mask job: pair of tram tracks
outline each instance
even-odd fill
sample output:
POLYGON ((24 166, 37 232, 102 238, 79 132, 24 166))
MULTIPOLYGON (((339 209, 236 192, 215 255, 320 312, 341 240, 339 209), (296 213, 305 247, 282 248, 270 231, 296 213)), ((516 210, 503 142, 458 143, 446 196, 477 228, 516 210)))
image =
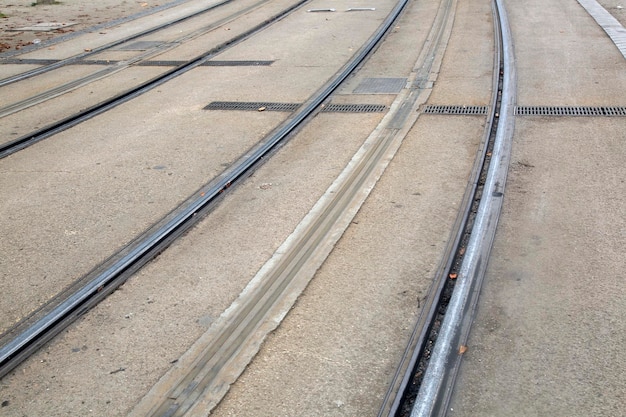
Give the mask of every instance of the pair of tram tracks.
MULTIPOLYGON (((143 83, 83 110, 35 131, 0 145, 0 159, 26 148, 136 98, 197 67, 205 64, 219 54, 262 31, 272 24, 282 19, 306 4, 310 0, 300 0, 289 7, 261 22, 252 28, 235 36, 192 59, 178 64, 173 68, 143 83)), ((111 65, 86 77, 71 82, 10 105, 0 108, 0 117, 4 117, 63 94, 97 80, 113 74, 156 55, 179 46, 181 42, 186 42, 216 29, 234 20, 265 4, 269 0, 261 0, 245 8, 165 45, 160 45, 120 65, 111 65)), ((101 47, 93 51, 73 57, 0 81, 11 82, 19 81, 54 70, 66 65, 72 65, 97 52, 101 52, 146 35, 207 12, 231 2, 233 0, 225 0, 196 13, 142 32, 101 47)))
MULTIPOLYGON (((74 57, 57 62, 53 62, 47 65, 5 80, 0 80, 0 87, 11 82, 20 81, 68 65, 85 63, 90 64, 104 64, 106 67, 84 77, 40 93, 15 103, 0 108, 0 118, 5 117, 59 96, 94 82, 122 71, 134 65, 140 65, 153 57, 174 49, 187 42, 206 34, 248 13, 264 4, 270 0, 262 0, 224 18, 192 32, 164 43, 160 42, 134 57, 123 61, 108 62, 98 61, 85 61, 86 56, 82 58, 74 57)), ((225 0, 219 3, 194 14, 143 32, 96 49, 98 53, 123 45, 133 40, 169 27, 205 13, 229 3, 234 0, 225 0)), ((190 63, 183 63, 173 70, 182 69, 190 63)), ((93 55, 93 51, 87 54, 93 55)))
MULTIPOLYGON (((244 155, 228 169, 200 189, 174 210, 122 249, 33 312, 0 335, 0 377, 5 375, 49 340, 125 282, 131 275, 156 256, 200 219, 198 214, 207 212, 232 184, 248 175, 252 169, 256 165, 329 95, 338 83, 327 88, 307 103, 280 127, 244 155)), ((193 59, 161 75, 130 90, 26 136, 0 146, 0 159, 12 154, 106 112, 143 94, 201 65, 225 50, 253 36, 302 7, 309 0, 300 0, 279 13, 193 59)))
MULTIPOLYGON (((234 0, 223 0, 217 3, 212 4, 200 10, 171 21, 155 26, 126 37, 92 49, 65 59, 46 61, 11 58, 0 59, 0 64, 42 63, 46 64, 39 67, 0 80, 0 87, 24 80, 65 66, 75 64, 85 60, 92 56, 122 45, 145 36, 149 35, 178 24, 200 16, 232 2, 234 0)), ((215 23, 208 26, 169 43, 174 43, 192 39, 205 33, 215 28, 215 23)), ((238 13, 231 17, 233 18, 237 17, 238 13)), ((160 9, 149 12, 154 13, 160 9)))
MULTIPOLYGON (((0 350, 0 376, 4 376, 22 361, 127 280, 131 275, 148 262, 191 227, 212 208, 227 189, 244 178, 289 136, 319 110, 338 86, 360 65, 383 38, 409 1, 401 0, 367 43, 332 79, 269 135, 220 176, 201 189, 177 209, 127 247, 75 284, 71 290, 59 295, 50 303, 0 337, 3 344, 0 350)), ((501 169, 508 164, 506 145, 512 130, 509 114, 512 101, 506 87, 508 74, 503 77, 505 87, 494 87, 488 132, 476 158, 471 181, 464 197, 463 209, 456 222, 453 235, 427 301, 423 316, 419 319, 405 355, 378 415, 398 415, 402 399, 428 342, 427 329, 432 330, 441 301, 446 298, 444 289, 452 268, 459 268, 458 283, 466 279, 480 283, 480 274, 474 269, 484 269, 491 244, 488 237, 476 237, 475 230, 468 234, 469 224, 485 223, 480 193, 489 200, 501 201, 506 172, 492 173, 494 165, 501 169), (452 254, 463 254, 479 252, 478 265, 468 267, 452 254), (472 241, 477 239, 480 248, 470 249, 472 241), (499 104, 498 91, 502 93, 503 108, 499 104), (476 188, 480 182, 484 181, 482 190, 476 188)), ((286 272, 287 265, 297 269, 303 262, 300 257, 310 253, 323 236, 316 234, 305 237, 272 281, 267 282, 231 325, 205 350, 201 361, 170 392, 163 401, 153 407, 150 415, 181 415, 191 408, 216 374, 215 361, 226 363, 237 347, 229 343, 238 342, 258 326, 293 277, 294 272, 286 272), (229 352, 226 357, 215 359, 214 354, 225 351, 229 352), (234 332, 240 336, 230 337, 234 332)), ((301 1, 291 9, 220 46, 154 80, 41 131, 11 147, 11 153, 102 113, 147 91, 205 62, 226 47, 246 39, 305 3, 301 1)), ((370 173, 400 129, 394 128, 394 132, 373 149, 358 174, 349 181, 359 184, 370 173)), ((434 33, 441 42, 452 19, 448 13, 455 8, 456 0, 442 0, 441 10, 445 13, 434 33)), ((419 91, 408 96, 396 114, 406 120, 418 104, 419 91)), ((424 62, 414 81, 414 90, 425 90, 431 68, 424 62)), ((434 43, 424 58, 432 65, 434 57, 441 52, 441 43, 434 43)), ((494 17, 501 16, 503 9, 499 1, 494 0, 494 17)), ((316 223, 307 233, 323 233, 327 228, 316 223)), ((498 63, 506 72, 509 64, 498 59, 498 63)), ((438 387, 434 402, 441 403, 440 391, 438 387)), ((329 206, 342 207, 334 199, 329 206)), ((333 211, 324 209, 321 218, 333 211)), ((490 227, 496 228, 490 218, 490 227)))
MULTIPOLYGON (((289 136, 309 118, 318 111, 331 94, 364 60, 382 39, 409 0, 402 0, 396 6, 377 31, 340 71, 308 100, 262 141, 247 152, 229 168, 198 191, 172 212, 119 252, 77 281, 49 302, 5 332, 0 338, 0 377, 5 375, 44 344, 126 281, 136 271, 156 256, 198 221, 202 214, 206 214, 232 185, 244 178, 289 136)), ((19 144, 15 143, 6 152, 14 152, 78 124, 144 93, 201 64, 227 48, 249 38, 304 5, 308 0, 302 0, 263 23, 200 56, 182 67, 174 69, 163 76, 60 122, 41 131, 19 144)))

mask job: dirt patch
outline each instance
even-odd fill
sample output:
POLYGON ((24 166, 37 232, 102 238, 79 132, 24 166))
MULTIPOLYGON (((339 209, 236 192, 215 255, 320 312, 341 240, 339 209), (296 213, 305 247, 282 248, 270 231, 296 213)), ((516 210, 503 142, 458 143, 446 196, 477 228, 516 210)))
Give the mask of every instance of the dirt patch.
POLYGON ((52 4, 36 4, 36 0, 5 0, 0 3, 0 53, 17 50, 32 44, 44 43, 56 37, 70 33, 84 30, 101 24, 148 11, 162 5, 168 5, 168 1, 155 2, 140 0, 72 0, 58 1, 52 4), (64 23, 68 24, 57 29, 47 30, 20 30, 21 28, 51 23, 64 23), (76 23, 70 27, 69 23, 76 23))

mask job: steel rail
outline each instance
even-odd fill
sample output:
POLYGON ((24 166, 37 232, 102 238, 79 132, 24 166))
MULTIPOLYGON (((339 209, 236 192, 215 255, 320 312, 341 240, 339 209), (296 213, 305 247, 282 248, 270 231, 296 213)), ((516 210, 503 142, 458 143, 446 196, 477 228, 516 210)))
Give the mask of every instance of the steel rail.
MULTIPOLYGON (((268 261, 253 280, 256 284, 246 288, 242 294, 220 318, 221 322, 208 332, 185 356, 183 369, 161 380, 130 415, 181 417, 188 414, 193 415, 205 414, 216 405, 228 386, 227 380, 242 369, 251 357, 247 347, 267 332, 266 322, 276 323, 282 314, 275 311, 285 298, 296 297, 287 289, 293 286, 303 289, 308 279, 302 276, 317 269, 340 234, 339 229, 343 231, 356 211, 351 205, 357 200, 362 202, 365 198, 363 190, 373 188, 372 178, 380 169, 379 164, 399 142, 398 137, 404 134, 397 124, 413 117, 413 111, 406 112, 407 108, 415 110, 414 106, 420 95, 413 92, 403 96, 402 105, 394 106, 386 118, 385 128, 359 150, 360 157, 351 162, 300 224, 295 231, 276 252, 279 256, 268 261)), ((352 62, 328 88, 333 89, 339 85, 335 82, 347 77, 383 37, 409 1, 403 0, 390 14, 387 21, 364 47, 358 61, 352 62)), ((282 309, 290 308, 283 305, 282 309)))
MULTIPOLYGON (((111 265, 100 271, 85 285, 61 302, 47 313, 0 348, 0 377, 6 374, 41 346, 52 338, 107 294, 113 291, 127 279, 129 275, 147 263, 168 246, 172 241, 194 225, 199 218, 197 214, 206 212, 222 195, 233 184, 250 174, 251 170, 317 110, 336 88, 360 65, 387 33, 409 0, 400 0, 379 27, 377 31, 340 71, 262 142, 245 154, 229 170, 194 194, 189 200, 164 219, 164 224, 136 241, 124 251, 124 255, 117 259, 113 258, 111 265)), ((280 15, 283 16, 305 4, 308 0, 302 0, 280 15)), ((249 33, 257 33, 262 28, 258 26, 249 33)), ((203 59, 194 61, 197 66, 203 59)), ((13 328, 12 333, 19 333, 13 328)))
POLYGON ((431 285, 400 362, 381 406, 378 417, 387 417, 403 415, 414 400, 415 387, 409 385, 415 378, 416 367, 424 356, 426 346, 444 296, 444 291, 449 285, 448 281, 449 273, 462 256, 458 255, 465 250, 463 246, 471 230, 472 223, 471 216, 475 208, 476 197, 482 187, 480 183, 481 173, 487 169, 489 159, 487 155, 499 109, 500 76, 501 66, 501 38, 498 25, 494 24, 495 35, 492 94, 483 137, 477 151, 457 217, 454 223, 441 261, 434 275, 434 279, 431 285))
MULTIPOLYGON (((0 118, 13 114, 89 84, 93 82, 122 71, 136 64, 155 56, 178 47, 183 43, 203 35, 239 17, 248 13, 263 4, 270 0, 261 0, 251 5, 215 22, 201 28, 191 33, 172 40, 162 45, 155 46, 140 54, 130 59, 118 62, 116 65, 110 65, 100 70, 86 76, 55 87, 15 103, 0 108, 0 118)), ((226 0, 211 7, 214 8, 233 1, 234 0, 226 0)), ((169 23, 163 27, 171 26, 175 23, 169 23)), ((208 8, 201 13, 208 11, 208 8)))
POLYGON ((251 29, 234 37, 191 60, 135 87, 68 117, 44 127, 36 131, 6 143, 0 145, 0 159, 4 158, 49 137, 68 129, 133 99, 183 74, 201 65, 221 53, 265 29, 268 25, 282 19, 311 0, 299 0, 297 3, 257 25, 251 29))
MULTIPOLYGON (((88 57, 125 43, 153 33, 171 26, 185 21, 203 14, 234 1, 235 0, 223 0, 219 2, 206 7, 196 12, 145 30, 129 36, 95 48, 89 51, 84 52, 62 60, 9 77, 0 80, 0 87, 24 80, 67 65, 73 64, 88 57)), ((144 17, 141 13, 139 17, 144 17)), ((178 5, 177 1, 174 5, 178 5)), ((0 60, 1 65, 3 60, 0 60)))
POLYGON ((411 417, 446 416, 447 407, 458 370, 462 353, 459 349, 466 341, 491 250, 501 209, 510 159, 514 126, 514 111, 516 99, 516 75, 512 39, 505 9, 501 0, 494 0, 494 24, 498 26, 501 38, 502 58, 502 87, 499 113, 491 157, 479 205, 453 291, 433 350, 411 413, 411 417))
MULTIPOLYGON (((443 292, 458 249, 461 245, 470 216, 479 184, 480 175, 485 162, 495 114, 497 110, 499 73, 500 69, 499 47, 495 48, 492 94, 484 133, 476 153, 466 188, 441 261, 433 276, 433 280, 412 331, 402 356, 384 397, 377 416, 382 417, 390 417, 399 415, 409 393, 409 385, 414 378, 415 368, 428 340, 433 321, 435 320, 443 292)), ((456 1, 445 11, 451 15, 446 17, 451 22, 441 22, 440 27, 431 29, 430 39, 436 39, 444 36, 443 31, 449 38, 454 18, 456 5, 456 1)), ((443 47, 435 44, 432 48, 443 47)), ((429 53, 434 56, 435 51, 429 53)))

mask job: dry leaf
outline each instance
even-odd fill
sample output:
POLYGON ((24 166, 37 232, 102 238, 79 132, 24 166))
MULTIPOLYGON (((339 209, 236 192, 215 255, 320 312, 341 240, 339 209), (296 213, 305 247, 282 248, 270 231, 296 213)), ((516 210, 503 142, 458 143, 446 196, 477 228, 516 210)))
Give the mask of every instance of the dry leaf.
POLYGON ((457 273, 450 273, 449 276, 450 279, 456 279, 457 277, 457 273))
POLYGON ((468 349, 468 347, 464 345, 461 345, 459 348, 459 354, 464 354, 468 349))

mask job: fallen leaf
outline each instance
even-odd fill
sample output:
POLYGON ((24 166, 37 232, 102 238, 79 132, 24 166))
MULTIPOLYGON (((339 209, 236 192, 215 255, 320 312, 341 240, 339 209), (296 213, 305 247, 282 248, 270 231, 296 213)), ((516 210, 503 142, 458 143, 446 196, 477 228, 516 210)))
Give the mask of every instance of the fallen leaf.
POLYGON ((457 273, 450 273, 449 276, 449 278, 454 280, 455 279, 457 278, 457 273))
POLYGON ((468 347, 464 345, 461 345, 459 348, 459 354, 464 354, 468 349, 468 347))

